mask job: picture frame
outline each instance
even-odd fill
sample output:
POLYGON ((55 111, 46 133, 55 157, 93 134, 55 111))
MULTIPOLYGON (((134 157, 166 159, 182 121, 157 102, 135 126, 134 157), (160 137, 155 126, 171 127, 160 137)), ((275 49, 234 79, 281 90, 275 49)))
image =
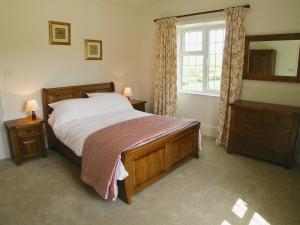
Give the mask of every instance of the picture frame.
POLYGON ((103 56, 102 55, 102 42, 101 40, 97 40, 85 39, 85 59, 88 60, 102 60, 103 56))
POLYGON ((52 45, 71 45, 71 23, 53 21, 49 21, 49 43, 52 45))

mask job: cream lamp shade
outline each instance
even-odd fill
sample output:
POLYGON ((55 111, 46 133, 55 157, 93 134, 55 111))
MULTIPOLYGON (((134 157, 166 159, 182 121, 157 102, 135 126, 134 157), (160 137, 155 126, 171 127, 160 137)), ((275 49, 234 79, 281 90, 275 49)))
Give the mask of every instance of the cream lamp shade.
POLYGON ((25 112, 26 110, 26 112, 30 112, 39 110, 39 106, 36 100, 28 100, 26 104, 25 112))
POLYGON ((126 87, 124 90, 124 94, 123 92, 124 96, 125 96, 129 98, 129 97, 133 96, 133 93, 131 88, 130 87, 126 87))
POLYGON ((31 112, 31 116, 32 120, 35 120, 36 119, 36 115, 35 111, 39 110, 39 106, 36 100, 28 100, 26 103, 25 111, 27 112, 31 112))

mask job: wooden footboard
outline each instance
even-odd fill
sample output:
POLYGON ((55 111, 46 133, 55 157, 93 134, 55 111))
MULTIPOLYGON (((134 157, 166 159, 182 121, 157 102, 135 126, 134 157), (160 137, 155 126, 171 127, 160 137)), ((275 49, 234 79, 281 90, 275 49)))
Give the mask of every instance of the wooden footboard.
POLYGON ((122 154, 122 160, 125 167, 129 174, 129 176, 124 180, 118 182, 119 190, 119 197, 129 205, 131 202, 131 197, 139 192, 168 173, 187 160, 193 157, 199 158, 198 139, 200 125, 199 123, 189 128, 181 131, 174 134, 163 137, 155 141, 122 154))

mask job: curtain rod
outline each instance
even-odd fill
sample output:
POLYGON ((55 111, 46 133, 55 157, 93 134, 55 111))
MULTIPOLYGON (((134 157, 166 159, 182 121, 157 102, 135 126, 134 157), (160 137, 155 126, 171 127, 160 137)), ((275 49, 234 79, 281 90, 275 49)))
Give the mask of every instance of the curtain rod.
MULTIPOLYGON (((220 12, 224 11, 226 9, 220 9, 216 10, 206 11, 194 13, 181 15, 175 16, 173 17, 180 18, 192 16, 204 14, 206 14, 220 12)), ((250 4, 247 4, 245 5, 233 7, 234 8, 239 7, 250 8, 250 4)), ((164 19, 168 18, 172 18, 170 17, 166 17, 162 18, 159 18, 154 20, 154 22, 158 22, 156 21, 164 19)))

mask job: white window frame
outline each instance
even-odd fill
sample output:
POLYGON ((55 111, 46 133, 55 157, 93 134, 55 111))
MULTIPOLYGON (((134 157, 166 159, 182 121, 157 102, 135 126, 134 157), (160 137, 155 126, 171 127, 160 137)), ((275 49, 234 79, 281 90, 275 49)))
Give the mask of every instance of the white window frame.
POLYGON ((181 25, 177 26, 177 46, 178 44, 177 53, 177 75, 178 79, 177 80, 178 92, 181 93, 199 94, 204 95, 215 96, 220 97, 220 91, 213 90, 208 88, 209 82, 208 69, 209 71, 208 61, 209 45, 207 44, 209 39, 209 30, 212 29, 225 28, 225 21, 221 20, 216 22, 216 24, 212 24, 206 23, 195 25, 187 24, 189 25, 181 25), (182 89, 182 71, 183 67, 182 66, 183 56, 192 55, 199 55, 199 54, 203 55, 204 60, 203 67, 203 85, 202 90, 188 90, 182 89), (195 31, 203 31, 202 42, 202 51, 185 52, 184 36, 186 32, 192 32, 195 31))

